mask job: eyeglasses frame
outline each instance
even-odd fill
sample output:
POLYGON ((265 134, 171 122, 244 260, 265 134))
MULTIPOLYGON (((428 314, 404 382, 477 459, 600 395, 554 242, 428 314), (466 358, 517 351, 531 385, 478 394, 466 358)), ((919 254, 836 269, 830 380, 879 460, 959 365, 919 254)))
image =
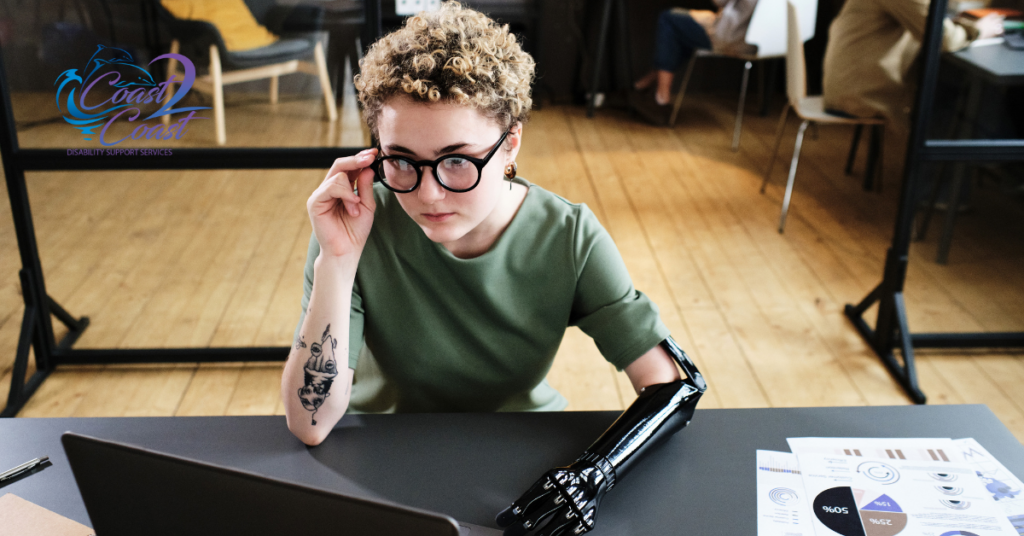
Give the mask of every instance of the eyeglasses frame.
MULTIPOLYGON (((428 160, 414 160, 408 157, 397 155, 378 156, 371 165, 375 173, 374 182, 380 182, 388 189, 396 193, 411 193, 419 187, 422 181, 423 167, 430 167, 434 177, 443 189, 456 193, 464 193, 476 188, 482 178, 482 170, 489 162, 512 130, 507 130, 484 158, 477 158, 458 153, 446 154, 432 161, 428 160), (445 184, 438 173, 437 166, 443 161, 450 158, 463 158, 476 166, 478 173, 477 181, 467 189, 455 189, 445 184), (401 160, 413 165, 417 173, 417 180, 414 186, 407 190, 401 190, 391 186, 384 178, 381 169, 381 165, 384 160, 401 160)), ((383 155, 383 150, 378 145, 378 155, 383 155)))

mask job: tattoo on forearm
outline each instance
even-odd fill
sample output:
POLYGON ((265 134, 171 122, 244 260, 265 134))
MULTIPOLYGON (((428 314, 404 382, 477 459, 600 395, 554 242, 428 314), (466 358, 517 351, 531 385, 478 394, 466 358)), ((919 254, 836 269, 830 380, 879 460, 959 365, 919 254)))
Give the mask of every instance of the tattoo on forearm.
POLYGON ((295 349, 299 349, 306 348, 307 346, 304 341, 302 336, 300 334, 300 336, 296 338, 295 343, 294 345, 295 349))
POLYGON ((334 380, 338 373, 334 350, 337 346, 337 340, 329 334, 330 325, 328 324, 322 336, 320 343, 313 342, 310 347, 311 355, 304 366, 304 386, 298 390, 298 396, 305 409, 313 412, 312 419, 312 425, 316 425, 315 415, 318 409, 330 395, 329 391, 334 380))

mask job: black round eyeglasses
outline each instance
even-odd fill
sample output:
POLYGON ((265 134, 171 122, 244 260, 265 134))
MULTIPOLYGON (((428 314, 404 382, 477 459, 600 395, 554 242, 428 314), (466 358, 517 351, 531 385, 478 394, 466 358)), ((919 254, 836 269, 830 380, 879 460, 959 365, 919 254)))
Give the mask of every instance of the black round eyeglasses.
MULTIPOLYGON (((473 189, 479 184, 483 169, 494 155, 506 138, 510 131, 506 131, 486 156, 481 159, 459 154, 449 154, 432 161, 426 160, 417 161, 407 157, 395 155, 379 156, 370 166, 375 172, 375 180, 383 183, 386 188, 397 193, 407 193, 417 189, 422 179, 422 167, 430 167, 435 178, 444 189, 457 193, 466 192, 473 189)), ((382 154, 382 149, 378 149, 378 154, 382 154)))

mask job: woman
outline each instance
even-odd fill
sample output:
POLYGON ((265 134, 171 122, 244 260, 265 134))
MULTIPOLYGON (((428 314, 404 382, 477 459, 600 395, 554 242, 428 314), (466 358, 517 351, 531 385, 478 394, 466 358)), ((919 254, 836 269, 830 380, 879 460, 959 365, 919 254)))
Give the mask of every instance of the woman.
POLYGON ((756 54, 756 47, 745 43, 746 31, 758 0, 713 0, 719 8, 717 12, 705 10, 694 10, 678 7, 665 10, 659 14, 655 34, 654 68, 634 83, 634 89, 642 92, 654 86, 653 95, 635 93, 631 95, 631 106, 648 121, 658 126, 667 125, 674 72, 691 59, 698 49, 708 49, 725 54, 756 54))
MULTIPOLYGON (((438 11, 409 18, 404 27, 375 43, 362 61, 356 83, 365 118, 380 146, 336 161, 306 204, 313 228, 307 262, 304 310, 281 382, 289 429, 308 446, 321 443, 346 410, 381 412, 561 410, 567 403, 544 379, 567 325, 576 325, 595 338, 604 357, 627 373, 638 392, 652 386, 671 385, 673 389, 650 389, 643 415, 651 404, 683 404, 676 357, 660 342, 671 339, 652 301, 633 288, 616 246, 592 213, 516 176, 515 160, 522 143, 534 64, 509 32, 481 14, 451 2, 438 11), (674 402, 662 400, 670 391, 676 394, 674 402)), ((664 422, 664 429, 678 429, 693 407, 664 422)), ((587 496, 596 499, 611 487, 607 483, 587 496)))

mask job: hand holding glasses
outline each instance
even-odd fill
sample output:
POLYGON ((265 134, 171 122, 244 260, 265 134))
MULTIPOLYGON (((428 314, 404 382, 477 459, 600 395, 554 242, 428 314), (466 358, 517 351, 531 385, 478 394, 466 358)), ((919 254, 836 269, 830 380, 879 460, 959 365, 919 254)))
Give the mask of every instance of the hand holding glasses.
POLYGON ((470 191, 479 184, 483 170, 511 131, 506 131, 486 156, 481 159, 459 154, 449 154, 432 161, 426 160, 417 161, 407 157, 395 155, 382 156, 383 150, 378 150, 378 156, 371 166, 375 173, 375 181, 380 181, 386 188, 397 193, 406 193, 414 191, 419 185, 422 179, 422 167, 429 167, 440 185, 446 190, 457 193, 470 191))

